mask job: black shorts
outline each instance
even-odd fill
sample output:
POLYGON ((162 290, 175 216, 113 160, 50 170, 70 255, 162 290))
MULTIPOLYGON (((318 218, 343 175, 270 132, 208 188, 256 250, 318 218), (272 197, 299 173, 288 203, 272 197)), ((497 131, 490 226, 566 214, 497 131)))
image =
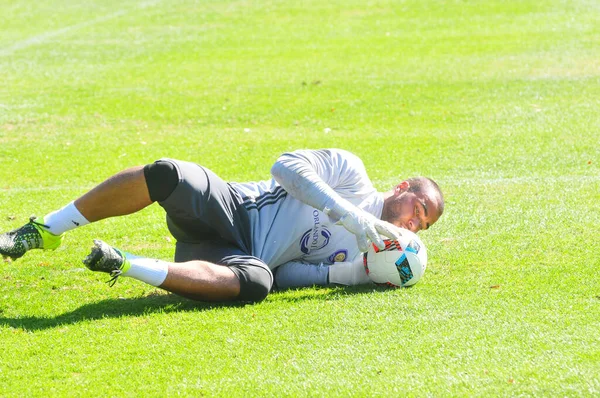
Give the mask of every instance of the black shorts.
POLYGON ((239 299, 243 301, 259 301, 266 297, 272 286, 273 276, 268 266, 260 259, 252 255, 252 243, 248 213, 239 194, 228 184, 210 170, 194 163, 170 159, 162 159, 157 162, 170 162, 177 170, 179 181, 173 192, 164 200, 158 203, 165 209, 168 228, 177 241, 175 256, 175 262, 202 260, 229 267, 239 279, 241 288, 239 299))

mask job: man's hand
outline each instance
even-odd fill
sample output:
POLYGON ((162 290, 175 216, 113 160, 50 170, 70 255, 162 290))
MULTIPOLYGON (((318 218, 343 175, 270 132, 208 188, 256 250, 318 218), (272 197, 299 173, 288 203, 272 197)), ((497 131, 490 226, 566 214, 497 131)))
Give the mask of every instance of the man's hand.
POLYGON ((362 253, 368 251, 369 247, 369 241, 373 242, 379 249, 383 249, 385 246, 384 242, 380 235, 393 239, 400 239, 400 233, 394 225, 378 219, 361 209, 356 208, 350 210, 340 218, 339 223, 343 225, 347 230, 353 233, 356 237, 359 249, 362 253))

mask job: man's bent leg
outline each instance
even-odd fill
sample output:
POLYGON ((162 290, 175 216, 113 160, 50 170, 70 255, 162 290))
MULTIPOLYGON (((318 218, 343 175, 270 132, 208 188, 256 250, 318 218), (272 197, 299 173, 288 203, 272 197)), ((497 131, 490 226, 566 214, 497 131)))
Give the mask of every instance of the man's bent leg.
POLYGON ((21 256, 28 250, 36 248, 43 249, 55 249, 61 244, 64 233, 71 230, 105 218, 130 214, 140 210, 152 203, 149 196, 142 167, 137 166, 123 171, 109 178, 76 200, 57 210, 52 212, 41 218, 32 217, 29 223, 19 229, 0 236, 0 253, 13 259, 21 256), (22 246, 21 250, 14 249, 22 246))
POLYGON ((106 218, 134 213, 146 207, 158 199, 151 198, 152 187, 162 195, 167 194, 174 189, 178 182, 178 177, 175 171, 161 165, 157 167, 154 164, 129 168, 109 178, 73 202, 56 211, 52 212, 41 218, 32 217, 29 223, 19 228, 0 235, 0 253, 1 257, 16 259, 22 256, 31 249, 56 249, 61 243, 65 232, 86 224, 106 218))
MULTIPOLYGON (((91 253, 82 261, 90 270, 104 272, 110 274, 112 278, 109 282, 114 283, 119 276, 130 277, 188 298, 204 301, 232 301, 236 300, 255 302, 263 300, 270 291, 273 281, 272 273, 264 263, 255 257, 237 254, 237 249, 220 259, 218 264, 204 260, 191 260, 180 262, 169 262, 136 256, 122 251, 111 246, 100 240, 95 240, 91 253)), ((222 253, 227 246, 217 246, 217 248, 207 255, 222 253)), ((187 249, 183 254, 192 254, 187 249)), ((202 245, 191 245, 196 249, 202 245)), ((177 248, 181 249, 180 241, 177 248)))
POLYGON ((100 240, 94 240, 94 245, 90 253, 83 261, 87 268, 93 271, 108 273, 112 278, 109 282, 111 287, 119 276, 130 277, 191 299, 206 301, 228 301, 236 299, 239 295, 240 287, 239 280, 233 272, 226 267, 221 266, 204 261, 191 261, 180 263, 175 263, 136 256, 119 250, 100 240))
POLYGON ((143 166, 137 166, 125 170, 109 178, 73 202, 76 207, 86 219, 92 222, 111 217, 125 215, 134 213, 152 204, 149 193, 143 169, 143 166))
POLYGON ((175 263, 193 263, 197 261, 206 262, 228 270, 234 274, 239 287, 238 295, 233 299, 248 302, 258 302, 263 300, 267 296, 271 289, 273 284, 273 275, 270 269, 263 261, 256 257, 249 255, 230 243, 219 240, 195 243, 177 242, 176 246, 175 259, 175 263))
POLYGON ((131 214, 143 209, 156 201, 162 200, 170 194, 178 184, 179 179, 176 169, 169 163, 160 161, 144 166, 135 166, 122 171, 109 178, 73 202, 59 210, 49 214, 42 219, 50 231, 57 236, 73 228, 111 217, 131 214))
POLYGON ((230 268, 204 261, 197 260, 181 263, 169 263, 167 278, 159 287, 171 292, 191 299, 203 301, 232 301, 238 299, 240 292, 240 282, 238 278, 230 268))

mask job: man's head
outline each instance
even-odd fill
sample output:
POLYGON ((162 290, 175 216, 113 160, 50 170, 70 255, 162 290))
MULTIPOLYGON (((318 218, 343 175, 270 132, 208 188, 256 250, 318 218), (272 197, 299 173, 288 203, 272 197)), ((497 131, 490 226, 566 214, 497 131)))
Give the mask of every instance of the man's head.
POLYGON ((382 214, 382 220, 389 222, 399 227, 405 228, 415 233, 428 228, 436 222, 442 214, 444 209, 444 201, 442 193, 437 183, 426 177, 414 177, 401 182, 393 190, 389 191, 384 194, 384 204, 382 214))

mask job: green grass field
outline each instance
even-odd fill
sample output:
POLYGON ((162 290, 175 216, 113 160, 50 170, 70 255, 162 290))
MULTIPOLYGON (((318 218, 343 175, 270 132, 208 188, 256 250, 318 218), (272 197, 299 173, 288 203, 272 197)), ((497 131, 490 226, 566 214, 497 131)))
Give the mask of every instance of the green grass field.
POLYGON ((118 170, 167 156, 200 162, 231 182, 266 179, 273 160, 283 151, 301 148, 341 147, 361 156, 376 187, 384 192, 405 177, 426 174, 439 182, 446 195, 446 213, 431 230, 420 233, 431 258, 424 279, 411 289, 355 288, 313 288, 273 293, 260 305, 200 305, 126 278, 109 289, 105 275, 88 272, 80 263, 97 237, 128 251, 170 260, 175 250, 158 205, 126 218, 108 220, 72 231, 56 252, 33 252, 17 262, 0 264, 0 396, 220 396, 224 397, 339 396, 600 396, 600 4, 589 0, 466 1, 244 0, 104 1, 4 0, 0 7, 0 230, 7 231, 23 224, 31 214, 43 215, 72 200, 118 170))

